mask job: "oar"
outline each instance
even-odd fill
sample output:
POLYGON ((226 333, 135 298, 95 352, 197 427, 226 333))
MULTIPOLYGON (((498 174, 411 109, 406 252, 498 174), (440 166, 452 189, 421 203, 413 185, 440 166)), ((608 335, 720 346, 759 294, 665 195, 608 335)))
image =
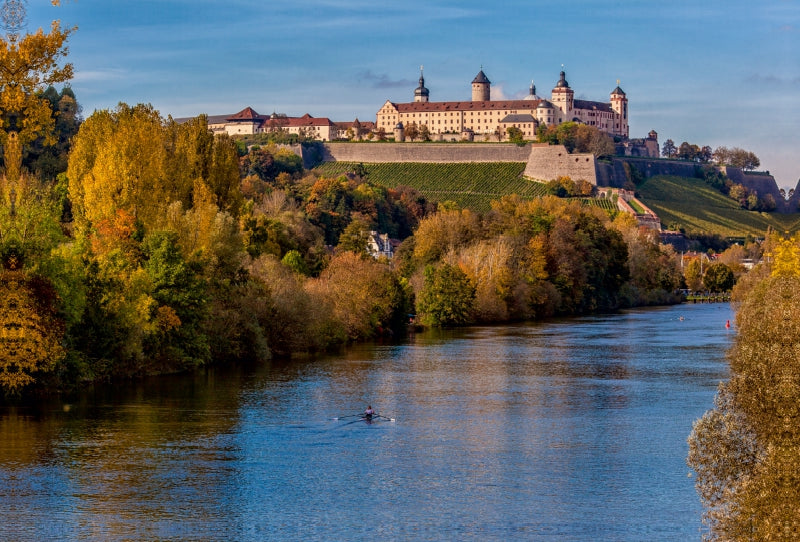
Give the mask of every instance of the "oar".
POLYGON ((362 418, 350 421, 346 423, 339 426, 337 427, 343 427, 347 425, 358 423, 363 421, 367 421, 367 418, 363 417, 362 418))
POLYGON ((338 420, 355 417, 359 416, 363 416, 363 414, 356 414, 352 415, 348 415, 335 417, 331 418, 334 420, 338 420))
POLYGON ((374 417, 372 418, 382 418, 388 421, 395 422, 395 418, 392 418, 377 414, 376 414, 372 416, 374 417))

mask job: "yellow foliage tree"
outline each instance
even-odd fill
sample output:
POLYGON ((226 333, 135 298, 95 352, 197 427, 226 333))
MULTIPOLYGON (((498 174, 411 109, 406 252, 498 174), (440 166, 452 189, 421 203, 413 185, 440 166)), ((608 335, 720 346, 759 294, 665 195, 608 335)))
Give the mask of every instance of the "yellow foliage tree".
POLYGON ((24 387, 34 382, 36 373, 49 371, 64 354, 61 339, 63 335, 63 326, 55 317, 53 309, 54 292, 47 282, 40 279, 31 279, 18 269, 11 269, 0 274, 0 355, 0 386, 6 393, 17 393, 24 387))

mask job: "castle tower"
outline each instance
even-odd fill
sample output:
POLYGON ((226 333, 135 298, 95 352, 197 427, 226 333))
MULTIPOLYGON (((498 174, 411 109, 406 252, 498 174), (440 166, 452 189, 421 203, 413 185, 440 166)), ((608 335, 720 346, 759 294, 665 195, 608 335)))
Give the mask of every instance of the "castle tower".
POLYGON ((532 79, 529 89, 529 94, 522 99, 525 100, 530 100, 528 101, 536 100, 540 100, 539 96, 536 93, 536 87, 533 80, 532 79))
POLYGON ((611 107, 614 112, 619 116, 618 123, 615 120, 615 128, 614 132, 624 137, 628 137, 629 133, 628 126, 628 101, 625 93, 619 86, 619 79, 617 82, 617 87, 611 92, 610 97, 611 107))
POLYGON ((472 82, 472 101, 490 101, 490 89, 491 83, 484 73, 481 66, 481 69, 472 82))
POLYGON ((405 136, 404 127, 402 122, 398 122, 395 126, 394 131, 394 136, 395 142, 405 142, 405 136))
POLYGON ((563 69, 560 73, 560 78, 551 94, 551 101, 554 106, 560 110, 560 115, 559 123, 571 120, 574 102, 574 93, 566 80, 563 69))
POLYGON ((424 66, 420 66, 420 72, 419 85, 414 94, 414 102, 429 102, 429 90, 424 86, 423 67, 424 66))

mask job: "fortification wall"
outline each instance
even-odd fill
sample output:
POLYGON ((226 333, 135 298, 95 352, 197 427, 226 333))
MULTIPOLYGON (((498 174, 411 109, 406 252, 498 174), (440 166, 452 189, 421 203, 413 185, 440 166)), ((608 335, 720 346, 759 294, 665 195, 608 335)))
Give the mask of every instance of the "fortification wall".
POLYGON ((542 181, 548 181, 561 176, 567 176, 574 180, 585 180, 596 185, 597 181, 596 159, 591 153, 581 153, 569 154, 564 146, 559 145, 551 146, 531 146, 524 175, 531 178, 542 181))
POLYGON ((794 189, 792 195, 786 203, 787 212, 792 212, 800 210, 800 179, 794 189))
POLYGON ((697 176, 699 164, 691 162, 686 162, 662 160, 632 159, 616 158, 614 162, 625 162, 634 167, 646 178, 648 178, 659 175, 687 177, 693 177, 697 176))
POLYGON ((735 183, 741 184, 750 191, 755 191, 759 197, 763 197, 767 194, 771 194, 776 202, 778 211, 787 212, 789 207, 782 196, 775 180, 773 176, 768 174, 757 174, 745 172, 739 168, 727 166, 720 169, 735 183))
POLYGON ((598 161, 596 165, 597 177, 597 186, 604 187, 624 188, 626 185, 627 177, 624 166, 623 160, 612 160, 611 163, 598 161))
POLYGON ((416 143, 325 143, 322 147, 321 161, 365 162, 370 163, 399 162, 460 163, 477 162, 527 162, 530 152, 530 145, 520 146, 513 144, 480 144, 416 143))

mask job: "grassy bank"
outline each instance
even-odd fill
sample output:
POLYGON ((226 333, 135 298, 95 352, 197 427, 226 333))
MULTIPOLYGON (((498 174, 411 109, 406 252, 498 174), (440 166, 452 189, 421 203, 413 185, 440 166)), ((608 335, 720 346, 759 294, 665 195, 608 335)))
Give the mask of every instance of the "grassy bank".
POLYGON ((664 227, 672 229, 682 228, 688 233, 700 232, 717 234, 727 237, 741 237, 749 235, 762 236, 770 227, 778 231, 796 231, 800 225, 800 215, 794 214, 788 215, 748 211, 741 208, 738 203, 708 185, 702 179, 665 176, 657 176, 649 179, 639 186, 637 190, 641 200, 659 216, 664 227))

